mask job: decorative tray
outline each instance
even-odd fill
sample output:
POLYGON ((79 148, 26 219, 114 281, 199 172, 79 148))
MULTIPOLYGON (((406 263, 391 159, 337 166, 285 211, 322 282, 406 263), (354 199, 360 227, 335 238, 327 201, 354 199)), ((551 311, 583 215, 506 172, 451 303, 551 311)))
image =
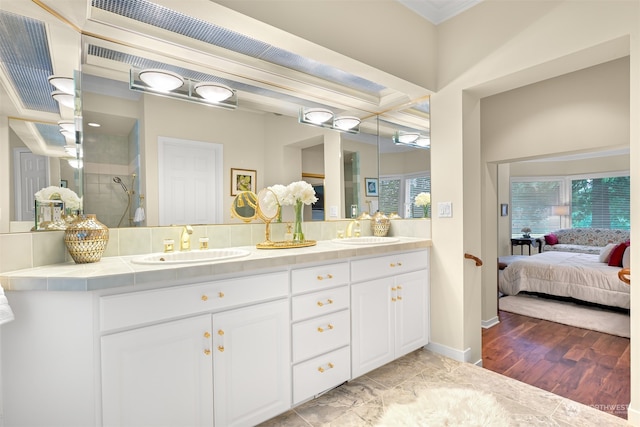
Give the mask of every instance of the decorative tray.
POLYGON ((286 241, 267 241, 257 244, 255 248, 262 249, 285 249, 307 247, 317 245, 317 241, 313 240, 306 240, 302 242, 286 241))

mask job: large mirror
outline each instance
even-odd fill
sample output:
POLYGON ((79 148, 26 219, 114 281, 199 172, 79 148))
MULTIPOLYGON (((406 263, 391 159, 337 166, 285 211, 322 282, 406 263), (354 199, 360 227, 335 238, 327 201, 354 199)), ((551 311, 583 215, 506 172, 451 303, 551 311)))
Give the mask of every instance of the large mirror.
MULTIPOLYGON (((420 150, 417 156, 398 151, 391 140, 395 131, 412 127, 428 129, 428 114, 407 114, 409 108, 395 113, 409 117, 396 117, 393 112, 380 119, 375 110, 354 96, 355 89, 344 89, 344 94, 335 97, 336 84, 319 91, 307 81, 275 85, 239 78, 238 90, 238 109, 232 110, 222 109, 170 97, 130 90, 130 72, 132 68, 154 67, 180 69, 192 79, 222 74, 215 61, 208 63, 189 49, 174 49, 170 54, 158 46, 134 47, 140 41, 132 39, 120 44, 112 34, 112 38, 81 36, 81 61, 76 68, 81 70, 82 127, 83 183, 77 190, 83 194, 84 212, 96 214, 108 227, 153 226, 188 222, 209 223, 238 222, 229 214, 233 196, 232 175, 234 170, 255 171, 255 189, 305 179, 315 187, 321 201, 308 209, 305 220, 326 220, 348 218, 366 211, 372 213, 379 209, 383 193, 386 201, 383 210, 392 209, 403 216, 411 202, 410 192, 392 201, 390 193, 367 192, 366 182, 379 179, 379 173, 405 181, 408 176, 429 174, 428 150, 420 150), (200 181, 192 179, 182 186, 177 185, 179 174, 169 145, 162 147, 162 138, 193 145, 193 153, 198 153, 198 142, 220 147, 221 160, 214 176, 218 183, 210 187, 199 187, 200 181), (360 134, 344 133, 299 123, 298 114, 302 107, 328 106, 338 113, 345 113, 361 117, 360 134), (202 206, 202 212, 214 212, 217 216, 201 216, 197 221, 180 217, 186 206, 202 206), (205 204, 215 199, 221 203, 205 204)), ((67 165, 59 167, 61 183, 67 171, 67 165)), ((187 170, 194 173, 198 165, 192 164, 187 170)), ((70 187, 79 180, 66 179, 70 187)))
POLYGON ((76 29, 64 22, 55 18, 47 11, 29 2, 7 0, 2 2, 0 10, 0 38, 9 42, 2 44, 0 59, 0 117, 6 125, 2 127, 4 133, 0 138, 3 177, 0 181, 0 232, 28 231, 35 226, 35 211, 34 194, 42 188, 49 186, 61 186, 77 192, 81 191, 80 173, 68 161, 74 159, 76 143, 73 131, 64 136, 60 124, 73 125, 76 120, 75 95, 73 81, 77 78, 80 67, 80 56, 68 53, 80 51, 80 35, 76 29), (58 89, 49 82, 50 76, 58 76, 72 84, 63 91, 62 102, 56 101, 52 95, 58 89))

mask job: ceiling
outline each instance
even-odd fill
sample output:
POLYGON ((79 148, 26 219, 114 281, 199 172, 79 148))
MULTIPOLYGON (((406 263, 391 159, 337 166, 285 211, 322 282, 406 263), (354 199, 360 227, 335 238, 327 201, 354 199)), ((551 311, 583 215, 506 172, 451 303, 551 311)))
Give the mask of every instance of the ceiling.
MULTIPOLYGON (((191 79, 217 81, 237 89, 243 108, 294 116, 302 106, 331 108, 336 114, 354 115, 363 118, 372 117, 383 111, 401 126, 423 128, 428 125, 429 113, 428 90, 398 79, 369 78, 378 71, 350 67, 351 58, 343 58, 333 63, 321 63, 311 58, 326 57, 326 49, 309 43, 296 51, 258 40, 242 32, 226 27, 227 21, 214 18, 204 21, 200 10, 207 8, 207 16, 218 16, 221 6, 207 0, 166 0, 159 2, 144 0, 133 2, 126 0, 69 0, 62 2, 51 0, 2 0, 0 7, 0 95, 4 101, 0 107, 0 114, 48 122, 54 126, 59 119, 73 119, 73 112, 58 106, 50 97, 51 87, 46 78, 52 74, 71 76, 80 67, 69 52, 77 51, 77 40, 80 30, 84 34, 82 71, 96 76, 103 88, 108 81, 116 82, 128 91, 129 71, 132 67, 169 69, 191 79), (29 37, 15 37, 22 33, 29 37)), ((50 146, 54 152, 38 152, 38 154, 55 155, 65 143, 63 139, 50 146)), ((46 151, 47 139, 36 134, 39 150, 46 151)), ((107 89, 112 95, 122 88, 107 89)), ((435 8, 442 12, 445 8, 441 5, 435 8)))
POLYGON ((483 0, 396 0, 428 20, 434 24, 437 25, 474 6, 483 0))

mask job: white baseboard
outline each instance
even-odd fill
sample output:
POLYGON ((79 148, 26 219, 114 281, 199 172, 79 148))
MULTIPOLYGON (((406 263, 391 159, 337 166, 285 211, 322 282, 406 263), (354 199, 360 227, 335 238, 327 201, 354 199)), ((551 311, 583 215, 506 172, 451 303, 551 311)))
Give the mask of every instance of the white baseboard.
POLYGON ((628 408, 627 421, 630 425, 635 426, 640 426, 640 409, 634 408, 633 409, 630 405, 628 408))
POLYGON ((487 329, 488 329, 500 323, 499 317, 497 316, 487 320, 482 320, 481 325, 482 328, 487 329))
POLYGON ((441 344, 430 342, 424 347, 428 350, 442 355, 449 358, 462 362, 470 362, 471 350, 472 349, 468 348, 464 351, 456 349, 441 344))

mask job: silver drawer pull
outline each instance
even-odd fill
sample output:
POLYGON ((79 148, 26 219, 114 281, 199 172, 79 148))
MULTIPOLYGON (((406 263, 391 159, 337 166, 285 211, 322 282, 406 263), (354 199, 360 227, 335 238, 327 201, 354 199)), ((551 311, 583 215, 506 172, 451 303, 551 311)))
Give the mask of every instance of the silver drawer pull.
POLYGON ((326 368, 322 366, 318 367, 318 371, 321 373, 324 373, 326 370, 334 368, 334 364, 332 363, 328 363, 326 366, 326 368))
POLYGON ((326 274, 328 275, 322 276, 318 275, 317 278, 317 280, 331 279, 334 277, 330 274, 326 274))
POLYGON ((327 299, 326 303, 321 301, 318 301, 317 304, 319 307, 323 307, 326 304, 333 304, 333 300, 329 299, 327 299))
POLYGON ((328 324, 326 328, 326 329, 322 327, 318 327, 317 330, 319 332, 324 332, 326 330, 330 330, 334 329, 334 326, 332 324, 328 324))

